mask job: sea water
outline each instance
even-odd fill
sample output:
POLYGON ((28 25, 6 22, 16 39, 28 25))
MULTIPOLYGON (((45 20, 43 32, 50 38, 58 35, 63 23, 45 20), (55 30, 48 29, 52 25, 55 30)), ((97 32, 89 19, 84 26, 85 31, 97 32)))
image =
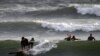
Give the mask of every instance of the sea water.
POLYGON ((91 32, 96 39, 96 40, 100 40, 100 7, 99 1, 95 1, 89 0, 87 1, 83 0, 85 1, 67 0, 0 0, 0 40, 20 40, 22 36, 23 36, 29 39, 29 40, 33 37, 34 37, 36 41, 43 41, 30 50, 30 52, 34 55, 39 54, 43 52, 44 53, 49 51, 53 48, 55 48, 55 43, 50 41, 47 41, 50 40, 63 40, 68 34, 75 35, 77 39, 78 38, 85 41, 91 32), (44 40, 47 39, 46 41, 44 40), (43 48, 44 47, 46 48, 43 48), (38 49, 39 48, 41 49, 38 49))

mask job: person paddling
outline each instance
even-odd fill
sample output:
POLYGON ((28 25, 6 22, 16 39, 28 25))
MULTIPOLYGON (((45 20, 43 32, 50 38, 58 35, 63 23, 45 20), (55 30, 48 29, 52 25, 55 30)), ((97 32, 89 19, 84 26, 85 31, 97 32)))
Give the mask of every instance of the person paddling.
POLYGON ((72 41, 79 40, 81 39, 77 39, 74 34, 71 39, 72 41))
POLYGON ((66 37, 65 40, 70 41, 71 41, 71 35, 72 34, 68 35, 67 39, 66 37))

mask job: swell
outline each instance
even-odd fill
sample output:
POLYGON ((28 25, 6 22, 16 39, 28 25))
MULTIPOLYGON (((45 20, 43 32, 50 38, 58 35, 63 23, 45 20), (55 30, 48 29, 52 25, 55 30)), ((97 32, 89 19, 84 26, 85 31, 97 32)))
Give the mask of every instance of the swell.
POLYGON ((37 30, 35 31, 39 30, 43 30, 43 28, 39 25, 41 24, 37 24, 32 22, 1 22, 0 25, 0 30, 3 31, 33 31, 37 30))
POLYGON ((3 31, 1 30, 8 31, 6 30, 11 31, 19 31, 17 30, 22 31, 22 30, 25 31, 35 31, 33 30, 38 31, 40 30, 41 31, 45 30, 43 31, 50 30, 63 32, 66 31, 70 32, 77 31, 83 31, 87 32, 92 31, 100 31, 100 23, 99 22, 88 24, 90 23, 86 24, 88 23, 84 24, 86 23, 83 24, 71 23, 72 22, 68 23, 56 23, 52 22, 40 21, 35 21, 31 22, 4 22, 0 23, 0 30, 3 31))
POLYGON ((36 6, 38 7, 34 6, 30 6, 32 5, 27 6, 25 5, 21 5, 17 4, 17 6, 16 4, 14 8, 14 6, 9 8, 10 7, 5 8, 1 8, 0 10, 1 12, 0 13, 1 17, 29 17, 27 16, 36 17, 40 17, 38 16, 43 17, 74 17, 72 18, 78 17, 76 18, 81 17, 81 18, 86 17, 84 18, 88 17, 93 18, 91 17, 97 18, 97 15, 99 18, 100 14, 100 11, 99 13, 100 9, 100 6, 98 5, 84 4, 72 4, 74 5, 70 4, 68 5, 64 4, 60 5, 62 4, 59 4, 55 6, 49 6, 51 5, 45 6, 36 6))

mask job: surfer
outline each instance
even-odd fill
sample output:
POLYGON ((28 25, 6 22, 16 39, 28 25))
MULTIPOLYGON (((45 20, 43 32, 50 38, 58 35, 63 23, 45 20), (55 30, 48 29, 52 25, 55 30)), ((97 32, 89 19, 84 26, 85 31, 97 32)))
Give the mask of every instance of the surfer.
POLYGON ((21 42, 21 46, 22 50, 26 48, 28 45, 28 39, 24 37, 22 37, 21 42))
POLYGON ((88 41, 92 41, 96 39, 92 36, 92 32, 88 38, 88 41))
POLYGON ((73 41, 78 40, 80 40, 76 38, 74 34, 71 39, 73 41))
POLYGON ((29 42, 29 48, 32 48, 34 44, 34 38, 32 38, 29 42))
POLYGON ((66 37, 65 40, 70 41, 71 41, 71 35, 72 34, 68 35, 67 39, 66 37))
POLYGON ((25 44, 24 41, 25 43, 25 38, 23 37, 22 36, 21 42, 21 46, 22 50, 25 49, 25 44))

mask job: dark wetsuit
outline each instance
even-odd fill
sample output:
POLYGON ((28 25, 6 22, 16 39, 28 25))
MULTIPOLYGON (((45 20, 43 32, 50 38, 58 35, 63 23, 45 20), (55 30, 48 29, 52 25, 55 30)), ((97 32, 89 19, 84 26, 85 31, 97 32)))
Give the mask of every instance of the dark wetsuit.
POLYGON ((28 46, 28 39, 25 38, 21 40, 21 45, 22 49, 25 49, 26 46, 28 46))
POLYGON ((92 41, 96 39, 95 38, 91 36, 89 36, 88 39, 88 41, 92 41))
POLYGON ((66 39, 64 40, 71 41, 71 37, 66 37, 68 38, 64 38, 66 39))
POLYGON ((34 44, 34 38, 32 38, 29 43, 29 47, 32 48, 34 44))

